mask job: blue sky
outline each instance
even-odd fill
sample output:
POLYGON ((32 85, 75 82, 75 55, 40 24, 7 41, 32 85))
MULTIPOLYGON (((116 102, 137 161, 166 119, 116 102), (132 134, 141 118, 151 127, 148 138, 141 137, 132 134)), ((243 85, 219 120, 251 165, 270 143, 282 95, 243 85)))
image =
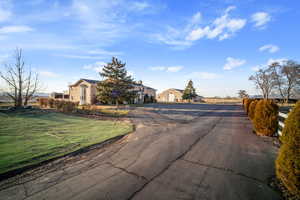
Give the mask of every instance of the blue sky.
POLYGON ((0 0, 0 63, 11 62, 11 56, 16 46, 23 49, 26 62, 32 69, 38 73, 46 92, 67 90, 67 85, 81 78, 100 79, 98 72, 106 62, 110 61, 112 56, 116 56, 127 64, 127 68, 136 80, 142 80, 144 84, 156 88, 160 92, 165 89, 172 88, 178 88, 183 89, 189 79, 194 81, 198 94, 205 96, 235 96, 238 89, 245 89, 251 94, 257 93, 253 84, 247 79, 257 69, 265 66, 273 60, 284 59, 293 59, 299 62, 300 26, 300 2, 296 0, 173 0, 166 1, 159 0, 25 0, 0 0))

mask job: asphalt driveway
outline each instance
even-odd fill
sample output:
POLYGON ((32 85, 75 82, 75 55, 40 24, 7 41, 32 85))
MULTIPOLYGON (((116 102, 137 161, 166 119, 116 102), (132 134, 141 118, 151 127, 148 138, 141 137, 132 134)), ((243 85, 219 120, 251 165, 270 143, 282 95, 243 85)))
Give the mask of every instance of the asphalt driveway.
POLYGON ((15 177, 0 182, 0 199, 85 199, 103 199, 112 200, 135 199, 139 200, 158 199, 218 199, 227 200, 256 199, 270 200, 280 199, 278 193, 268 186, 268 180, 274 173, 274 161, 278 150, 272 143, 272 139, 259 137, 253 134, 251 124, 239 105, 176 104, 158 104, 135 108, 131 113, 130 118, 136 125, 136 131, 117 142, 102 148, 98 148, 79 155, 60 159, 15 177))

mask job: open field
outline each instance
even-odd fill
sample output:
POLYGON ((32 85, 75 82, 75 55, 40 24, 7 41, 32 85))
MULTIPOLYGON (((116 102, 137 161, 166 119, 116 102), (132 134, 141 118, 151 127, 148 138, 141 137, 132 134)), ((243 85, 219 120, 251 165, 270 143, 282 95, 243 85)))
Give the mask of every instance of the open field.
POLYGON ((216 104, 229 103, 241 103, 242 101, 242 99, 238 98, 203 98, 202 100, 206 103, 216 104))
POLYGON ((66 115, 59 113, 50 113, 38 111, 25 113, 14 113, 6 114, 0 113, 0 143, 1 147, 0 158, 0 173, 1 173, 28 165, 38 163, 45 160, 66 154, 87 146, 98 143, 113 137, 131 132, 133 129, 131 124, 123 122, 106 121, 102 121, 66 115))

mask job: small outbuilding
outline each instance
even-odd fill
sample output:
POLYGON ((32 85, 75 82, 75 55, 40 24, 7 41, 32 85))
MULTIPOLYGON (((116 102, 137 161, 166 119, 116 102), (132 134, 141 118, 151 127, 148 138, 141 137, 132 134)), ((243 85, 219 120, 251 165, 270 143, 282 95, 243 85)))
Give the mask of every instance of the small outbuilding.
POLYGON ((159 102, 182 102, 183 100, 182 101, 183 90, 172 88, 170 89, 168 89, 159 94, 158 93, 157 100, 159 102))

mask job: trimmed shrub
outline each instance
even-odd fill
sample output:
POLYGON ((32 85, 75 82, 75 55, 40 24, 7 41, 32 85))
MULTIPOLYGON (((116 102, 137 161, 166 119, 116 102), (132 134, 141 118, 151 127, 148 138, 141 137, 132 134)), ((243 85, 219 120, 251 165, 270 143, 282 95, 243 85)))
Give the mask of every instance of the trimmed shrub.
POLYGON ((250 99, 246 98, 243 100, 243 106, 245 111, 246 111, 246 107, 247 101, 250 99))
POLYGON ((282 132, 282 136, 280 137, 280 141, 282 142, 276 162, 276 173, 277 177, 284 185, 288 189, 290 193, 300 198, 300 102, 299 100, 294 109, 289 113, 288 117, 285 121, 285 126, 282 132))
POLYGON ((249 110, 250 103, 254 100, 252 99, 246 98, 244 104, 244 108, 246 113, 248 114, 249 110))
POLYGON ((48 98, 39 98, 38 101, 40 107, 44 108, 48 107, 48 98))
POLYGON ((249 104, 248 115, 251 120, 253 120, 254 119, 255 111, 256 104, 258 103, 258 100, 254 100, 249 104))
POLYGON ((48 105, 50 108, 54 108, 54 99, 50 98, 48 101, 48 105))
POLYGON ((266 136, 271 136, 277 131, 278 125, 278 107, 274 101, 270 100, 260 100, 257 104, 255 108, 254 120, 253 121, 255 130, 257 135, 266 136))
POLYGON ((242 101, 243 106, 245 104, 245 100, 248 98, 243 98, 242 101))

